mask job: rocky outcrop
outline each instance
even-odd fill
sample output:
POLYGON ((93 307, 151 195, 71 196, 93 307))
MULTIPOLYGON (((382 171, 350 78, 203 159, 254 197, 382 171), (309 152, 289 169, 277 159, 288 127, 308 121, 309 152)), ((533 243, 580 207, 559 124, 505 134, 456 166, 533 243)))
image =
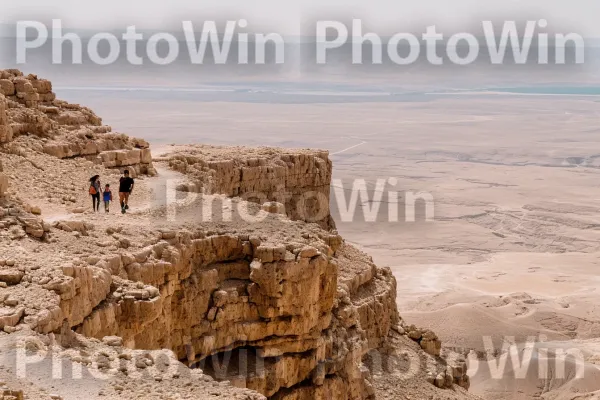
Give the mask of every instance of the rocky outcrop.
POLYGON ((93 131, 82 133, 74 137, 71 136, 68 141, 63 139, 59 139, 49 142, 43 146, 43 151, 60 159, 82 157, 108 168, 120 168, 127 167, 133 177, 142 174, 154 176, 156 172, 152 165, 152 157, 149 145, 146 141, 139 139, 132 139, 123 134, 116 134, 108 133, 100 135, 93 131), (89 140, 88 136, 98 138, 94 140, 89 140))
MULTIPOLYGON (((171 348, 180 360, 191 366, 198 365, 216 378, 272 396, 284 388, 289 389, 308 380, 322 387, 326 378, 342 383, 350 398, 367 398, 358 364, 365 354, 385 341, 391 327, 399 321, 394 303, 395 287, 390 271, 379 269, 366 258, 353 262, 364 270, 360 282, 338 282, 339 270, 346 271, 342 255, 357 254, 356 250, 344 244, 339 236, 330 235, 312 244, 263 242, 257 237, 231 235, 200 237, 164 231, 158 243, 131 253, 125 252, 116 257, 88 260, 93 266, 62 267, 68 278, 50 287, 61 297, 60 306, 64 315, 77 332, 89 337, 120 336, 127 347, 147 349, 171 348), (217 369, 215 361, 223 357, 239 360, 226 370, 217 369), (250 376, 239 373, 240 369, 254 372, 250 376)), ((293 398, 289 393, 278 398, 293 398)))
MULTIPOLYGON (((55 222, 50 233, 54 238, 79 232, 91 245, 80 260, 64 264, 51 272, 27 266, 27 262, 18 258, 4 261, 1 277, 6 284, 2 328, 7 332, 27 327, 43 335, 61 330, 64 325, 87 337, 106 340, 111 337, 120 337, 124 346, 137 349, 171 349, 179 360, 191 367, 198 367, 218 380, 225 380, 274 398, 291 399, 307 390, 306 383, 312 384, 311 397, 322 398, 338 387, 348 395, 340 398, 365 399, 371 397, 360 365, 364 355, 382 343, 399 319, 394 303, 395 283, 389 270, 377 268, 368 257, 343 242, 338 235, 325 232, 316 227, 301 233, 300 226, 281 223, 279 233, 266 234, 251 228, 256 236, 246 233, 224 233, 207 236, 205 228, 194 231, 163 230, 159 232, 143 232, 155 238, 141 246, 115 229, 102 233, 84 221, 66 220, 55 222), (112 238, 121 249, 112 255, 102 256, 98 241, 105 242, 105 237, 112 238), (236 360, 223 369, 222 357, 236 360), (285 233, 288 237, 285 241, 279 240, 285 233), (40 311, 40 299, 46 299, 40 311)), ((62 239, 53 244, 58 255, 63 253, 62 239)))
POLYGON ((183 149, 174 148, 167 157, 170 167, 187 175, 192 183, 182 185, 178 189, 209 194, 219 193, 232 197, 238 197, 261 204, 268 202, 276 202, 283 205, 286 213, 291 219, 317 223, 325 229, 334 229, 334 223, 330 215, 329 205, 332 164, 326 151, 290 149, 224 147, 199 145, 187 146, 183 149))
MULTIPOLYGON (((365 399, 372 397, 361 364, 367 353, 383 344, 391 329, 400 322, 395 305, 395 282, 389 270, 377 268, 369 257, 343 242, 339 235, 323 231, 315 226, 307 230, 300 225, 274 221, 266 225, 279 231, 265 231, 249 225, 248 233, 224 233, 208 235, 206 227, 191 231, 177 229, 142 232, 126 236, 119 228, 101 232, 85 221, 65 220, 55 222, 49 232, 53 239, 76 233, 90 245, 80 260, 63 263, 49 274, 47 270, 27 267, 27 261, 18 258, 5 261, 1 276, 6 285, 3 316, 3 329, 10 332, 26 326, 41 334, 56 332, 65 324, 86 337, 101 339, 119 337, 125 347, 139 349, 170 349, 181 362, 200 369, 217 379, 279 399, 293 399, 308 392, 311 398, 325 398, 337 389, 336 398, 365 399), (120 249, 107 256, 100 251, 107 238, 117 244, 120 249), (138 235, 154 238, 140 245, 138 235), (46 299, 40 310, 39 299, 46 299), (236 361, 224 363, 223 359, 236 361)), ((58 256, 66 250, 60 239, 53 243, 58 256)))
POLYGON ((45 223, 38 215, 38 208, 12 201, 3 200, 0 204, 0 238, 9 240, 20 239, 29 236, 36 239, 42 239, 46 232, 50 230, 50 225, 45 223))
POLYGON ((51 82, 32 74, 25 76, 18 70, 0 70, 0 144, 10 142, 22 135, 29 134, 44 140, 37 143, 26 143, 34 151, 42 151, 60 159, 82 157, 109 168, 127 167, 134 176, 141 174, 153 175, 157 173, 152 166, 152 158, 148 143, 142 139, 131 138, 124 134, 112 133, 111 127, 102 125, 102 120, 89 108, 56 99, 51 82))

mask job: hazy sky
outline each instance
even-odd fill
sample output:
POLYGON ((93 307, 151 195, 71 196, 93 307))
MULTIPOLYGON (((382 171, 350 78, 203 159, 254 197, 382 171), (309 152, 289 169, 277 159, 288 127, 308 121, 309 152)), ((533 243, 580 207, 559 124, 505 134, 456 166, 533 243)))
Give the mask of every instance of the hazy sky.
POLYGON ((597 20, 600 15, 600 1, 596 0, 364 0, 136 0, 21 0, 16 1, 2 0, 0 22, 13 23, 18 20, 48 20, 52 18, 61 18, 65 27, 86 28, 100 31, 114 29, 123 30, 131 24, 143 29, 179 29, 181 20, 231 19, 246 18, 251 27, 287 34, 300 34, 301 24, 326 19, 362 18, 364 22, 384 32, 409 31, 409 28, 421 28, 435 24, 446 30, 468 30, 483 19, 547 19, 551 28, 573 31, 585 36, 600 37, 600 25, 597 20))

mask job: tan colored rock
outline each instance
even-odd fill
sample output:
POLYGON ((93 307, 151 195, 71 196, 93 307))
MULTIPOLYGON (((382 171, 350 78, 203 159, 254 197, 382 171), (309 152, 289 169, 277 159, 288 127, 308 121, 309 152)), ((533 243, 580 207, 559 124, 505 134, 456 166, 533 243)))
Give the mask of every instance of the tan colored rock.
POLYGON ((7 176, 1 172, 0 173, 0 197, 4 196, 9 187, 9 181, 7 176))
POLYGON ((31 214, 24 214, 17 217, 18 220, 22 225, 24 229, 27 234, 36 238, 42 238, 45 232, 43 225, 43 221, 31 214))
POLYGON ((268 203, 264 203, 261 207, 261 209, 267 212, 277 214, 286 215, 285 209, 285 205, 281 203, 275 202, 266 202, 268 203))
POLYGON ((38 79, 37 76, 31 75, 29 75, 28 78, 29 79, 32 86, 36 91, 38 94, 43 95, 48 94, 52 92, 52 85, 50 81, 43 79, 38 79))
POLYGON ((10 123, 6 110, 6 100, 4 95, 0 94, 0 144, 10 142, 13 137, 13 130, 10 123))
POLYGON ((0 143, 6 143, 22 135, 31 134, 52 139, 42 144, 42 151, 59 158, 84 157, 113 168, 126 167, 130 168, 135 176, 143 174, 157 175, 152 163, 152 157, 149 145, 145 140, 132 138, 122 134, 113 134, 110 127, 102 126, 101 119, 88 108, 58 100, 52 90, 52 85, 50 81, 39 78, 32 74, 25 76, 17 70, 0 70, 0 143), (7 110, 6 104, 7 100, 10 106, 7 110), (4 97, 9 95, 9 101, 4 97))
POLYGON ((0 282, 4 282, 10 285, 15 285, 21 282, 22 278, 23 278, 24 274, 23 272, 17 269, 13 268, 0 268, 0 282))
MULTIPOLYGON (((352 359, 361 357, 371 346, 381 344, 398 315, 382 313, 383 307, 394 307, 395 286, 386 283, 381 294, 392 298, 392 303, 378 303, 379 295, 373 297, 376 303, 357 299, 356 305, 350 303, 352 320, 348 327, 359 325, 375 337, 369 338, 351 336, 355 342, 348 351, 337 355, 336 361, 325 361, 333 357, 327 349, 342 345, 327 333, 339 312, 333 309, 336 296, 336 265, 314 247, 308 246, 298 249, 299 260, 286 261, 284 247, 264 244, 255 248, 251 265, 244 261, 245 239, 225 235, 195 240, 188 245, 170 248, 178 253, 176 264, 153 263, 148 259, 159 253, 159 245, 147 248, 125 257, 122 261, 129 279, 157 285, 157 289, 144 287, 122 291, 123 302, 94 311, 84 321, 78 331, 87 336, 102 338, 112 334, 123 337, 124 342, 136 347, 152 348, 168 342, 179 358, 186 358, 192 362, 200 362, 233 346, 255 346, 260 349, 265 363, 271 363, 270 357, 281 357, 277 363, 270 365, 276 378, 258 378, 243 382, 244 387, 256 390, 268 396, 274 395, 282 388, 301 382, 314 373, 321 363, 330 363, 329 369, 347 376, 360 373, 351 371, 355 364, 352 359), (190 256, 194 259, 204 260, 197 271, 188 270, 187 261, 190 256), (182 289, 176 299, 170 289, 174 284, 182 289), (361 317, 361 313, 371 310, 378 318, 361 317), (160 298, 152 300, 151 289, 160 292, 160 298), (189 338, 184 332, 198 332, 189 338), (284 339, 293 334, 294 342, 284 339), (231 264, 234 259, 239 259, 238 264, 231 264)), ((361 379, 345 382, 357 396, 366 391, 361 379)), ((346 330, 340 323, 334 322, 335 330, 346 330)), ((227 376, 222 378, 240 383, 235 377, 227 376)), ((174 233, 164 232, 160 236, 174 237, 174 233)))
POLYGON ((173 169, 186 174, 193 180, 194 184, 188 190, 211 194, 216 193, 239 197, 261 204, 268 202, 278 202, 284 205, 286 214, 292 219, 318 223, 322 227, 329 229, 335 227, 329 211, 330 184, 332 167, 327 151, 273 149, 264 147, 250 149, 246 148, 209 146, 188 146, 180 150, 176 148, 168 154, 169 166, 173 169))
POLYGON ((422 349, 429 354, 436 356, 440 356, 441 346, 441 342, 438 338, 436 334, 429 330, 428 330, 423 334, 419 343, 422 349))
POLYGON ((4 95, 5 96, 14 96, 16 93, 15 86, 13 82, 11 80, 7 79, 0 79, 0 93, 4 95))
POLYGON ((106 337, 102 338, 102 341, 106 344, 113 347, 117 347, 122 346, 123 341, 122 338, 121 338, 117 336, 104 336, 106 337))

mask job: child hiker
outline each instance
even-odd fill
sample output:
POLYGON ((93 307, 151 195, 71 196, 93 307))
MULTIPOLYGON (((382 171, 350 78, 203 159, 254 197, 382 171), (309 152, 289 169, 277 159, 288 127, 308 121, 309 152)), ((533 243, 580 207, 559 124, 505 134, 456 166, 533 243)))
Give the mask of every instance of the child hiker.
POLYGON ((111 200, 112 202, 112 193, 110 189, 110 185, 106 183, 105 188, 103 194, 103 199, 105 208, 105 212, 108 213, 109 211, 109 205, 111 200))

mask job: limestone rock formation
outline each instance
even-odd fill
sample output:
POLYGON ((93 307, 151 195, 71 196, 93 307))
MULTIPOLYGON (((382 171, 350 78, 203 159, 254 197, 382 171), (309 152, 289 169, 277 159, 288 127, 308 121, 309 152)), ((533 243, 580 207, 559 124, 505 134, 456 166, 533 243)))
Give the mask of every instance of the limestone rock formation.
POLYGON ((352 395, 348 398, 367 398, 362 383, 356 364, 369 351, 384 342, 390 328, 399 321, 395 305, 395 285, 389 271, 376 268, 370 260, 341 242, 340 236, 332 235, 316 241, 297 238, 297 243, 262 242, 258 237, 231 235, 201 236, 167 232, 160 237, 173 237, 132 253, 124 252, 121 256, 92 261, 97 271, 92 275, 82 276, 90 267, 62 268, 65 274, 73 278, 53 287, 61 297, 61 308, 70 325, 87 337, 121 336, 128 348, 171 348, 178 358, 192 366, 198 364, 221 378, 270 396, 274 395, 282 388, 290 388, 307 380, 323 382, 325 375, 338 375, 352 395), (245 348, 253 359, 252 367, 265 366, 249 379, 232 371, 214 371, 214 358, 239 356, 240 348, 245 348), (337 253, 341 260, 349 254, 359 257, 352 266, 362 271, 360 279, 338 280, 339 269, 346 273, 344 263, 338 262, 337 253), (98 287, 98 297, 83 291, 77 294, 72 286, 76 279, 98 287), (125 277, 126 281, 112 279, 101 271, 111 271, 112 275, 125 277), (94 309, 104 299, 103 307, 94 309), (137 286, 127 282, 140 282, 137 286))
MULTIPOLYGON (((141 139, 131 138, 124 134, 112 133, 111 127, 102 125, 102 120, 88 108, 56 99, 51 82, 32 74, 25 76, 18 70, 0 70, 0 144, 16 141, 22 135, 28 134, 41 139, 35 142, 27 141, 17 144, 35 151, 41 151, 59 158, 67 158, 82 157, 109 168, 127 167, 134 176, 141 174, 153 175, 156 173, 152 165, 152 158, 148 143, 141 139)), ((24 151, 21 149, 13 148, 13 151, 24 151)))
POLYGON ((286 213, 291 219, 317 223, 325 229, 334 228, 334 223, 330 215, 329 204, 332 167, 327 151, 303 150, 297 149, 249 148, 197 145, 180 148, 175 147, 168 155, 169 166, 174 170, 184 173, 190 177, 192 184, 182 185, 181 190, 194 191, 207 194, 219 193, 232 197, 239 197, 262 204, 266 202, 277 202, 283 205, 286 213))

